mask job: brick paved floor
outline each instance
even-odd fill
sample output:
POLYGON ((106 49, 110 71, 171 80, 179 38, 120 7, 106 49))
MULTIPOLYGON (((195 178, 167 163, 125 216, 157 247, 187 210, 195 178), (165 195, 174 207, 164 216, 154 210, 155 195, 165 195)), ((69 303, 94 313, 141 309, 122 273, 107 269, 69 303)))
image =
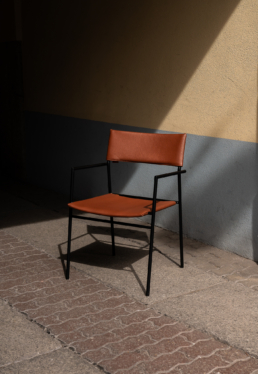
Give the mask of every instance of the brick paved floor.
POLYGON ((67 346, 74 350, 88 360, 102 368, 106 373, 129 374, 145 374, 160 373, 183 374, 258 374, 258 360, 239 350, 226 345, 199 331, 189 327, 157 312, 123 293, 104 284, 82 272, 72 268, 70 281, 66 281, 61 261, 53 258, 44 252, 0 230, 0 297, 6 300, 19 311, 27 315, 28 319, 37 323, 67 346))

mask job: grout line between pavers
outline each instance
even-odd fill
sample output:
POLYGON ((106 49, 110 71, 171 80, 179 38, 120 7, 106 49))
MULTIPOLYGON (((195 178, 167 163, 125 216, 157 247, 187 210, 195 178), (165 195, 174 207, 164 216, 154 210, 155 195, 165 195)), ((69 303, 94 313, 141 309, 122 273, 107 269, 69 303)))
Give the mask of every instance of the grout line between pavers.
MULTIPOLYGON (((228 368, 239 362, 243 362, 248 361, 252 358, 248 357, 245 359, 237 359, 227 365, 222 367, 223 366, 218 366, 218 367, 211 369, 212 370, 207 373, 208 374, 212 374, 212 372, 214 372, 216 370, 218 370, 228 368)), ((214 373, 215 374, 217 373, 214 373)))
POLYGON ((215 340, 232 348, 239 351, 243 352, 253 358, 258 359, 258 355, 253 353, 251 354, 247 351, 243 350, 243 349, 231 344, 227 341, 223 339, 222 339, 215 335, 212 332, 208 331, 204 330, 206 329, 201 330, 196 327, 192 327, 196 330, 201 331, 210 336, 215 340))
MULTIPOLYGON (((60 295, 62 293, 55 292, 55 293, 45 296, 41 296, 39 297, 35 296, 34 298, 27 301, 22 302, 18 301, 14 303, 13 302, 13 306, 17 305, 19 303, 33 302, 36 299, 51 297, 56 295, 60 295)), ((83 294, 74 298, 72 300, 74 301, 84 296, 91 296, 99 292, 109 292, 104 290, 102 291, 94 292, 86 294, 83 294)), ((114 298, 118 298, 124 296, 122 295, 120 296, 111 296, 103 301, 103 302, 108 300, 113 297, 114 298)), ((38 292, 36 291, 29 291, 22 294, 17 295, 17 296, 21 296, 31 292, 38 292)), ((38 309, 43 306, 50 305, 55 305, 50 303, 51 304, 48 304, 40 305, 38 309)), ((39 290, 42 290, 46 288, 50 288, 55 287, 53 286, 51 287, 45 287, 39 290)), ((58 301, 61 302, 66 301, 71 299, 63 299, 65 300, 58 301)), ((94 303, 92 302, 83 305, 88 305, 94 303)), ((84 288, 85 286, 82 287, 77 289, 79 290, 84 288)), ((63 291, 63 293, 67 293, 67 291, 63 291)), ((36 310, 34 309, 26 309, 29 310, 36 310)), ((70 310, 75 308, 71 308, 67 310, 70 310)), ((51 313, 53 314, 57 313, 56 311, 55 313, 51 313)), ((68 292, 70 291, 69 289, 68 292)))
MULTIPOLYGON (((74 310, 78 308, 82 308, 90 305, 95 306, 91 303, 83 305, 73 308, 69 308, 71 309, 57 311, 51 314, 47 315, 40 315, 36 317, 35 318, 35 319, 42 318, 46 318, 51 316, 57 313, 63 313, 68 312, 72 310, 74 310)), ((122 304, 112 308, 107 308, 99 310, 97 309, 95 310, 99 313, 90 312, 82 315, 87 317, 90 313, 90 315, 98 315, 96 314, 109 310, 114 310, 121 307, 122 308, 124 309, 124 305, 132 305, 130 304, 122 304)), ((25 312, 27 312, 29 314, 30 311, 37 311, 39 308, 47 306, 55 305, 57 304, 45 304, 45 305, 35 309, 26 309, 25 312)), ((76 318, 72 318, 62 321, 61 322, 61 323, 70 320, 81 318, 83 316, 80 316, 76 318)), ((62 300, 60 303, 63 302, 62 300)), ((15 304, 14 305, 15 307, 15 304)))
MULTIPOLYGON (((145 361, 149 361, 148 360, 144 360, 144 361, 137 362, 133 364, 133 365, 126 369, 118 369, 114 371, 114 374, 115 374, 120 371, 121 373, 121 370, 126 371, 130 370, 137 366, 139 364, 140 364, 145 361)), ((100 362, 99 364, 103 371, 104 369, 105 373, 110 374, 111 374, 110 372, 105 370, 103 366, 100 365, 100 362)))
MULTIPOLYGON (((179 363, 175 365, 167 371, 159 371, 156 373, 154 374, 165 374, 170 372, 175 369, 179 366, 188 366, 192 364, 198 360, 204 358, 208 358, 214 356, 212 355, 216 355, 216 352, 222 349, 216 349, 215 351, 208 355, 200 356, 198 356, 191 361, 186 363, 179 363)), ((227 365, 218 367, 212 369, 206 374, 210 374, 215 370, 227 368, 238 362, 242 361, 246 361, 250 360, 250 357, 246 358, 248 359, 241 359, 233 361, 234 362, 227 365)), ((231 347, 227 348, 230 349, 230 348, 231 347)))
MULTIPOLYGON (((13 270, 15 271, 6 274, 2 274, 4 278, 5 275, 11 275, 11 274, 19 271, 25 273, 24 276, 21 276, 12 278, 8 278, 2 281, 1 283, 5 282, 6 281, 11 281, 17 279, 23 279, 27 277, 28 277, 28 273, 27 275, 26 272, 28 269, 20 269, 16 270, 13 270)), ((43 273, 46 272, 46 269, 42 269, 42 267, 41 266, 42 271, 29 274, 29 276, 35 276, 37 274, 43 273)), ((49 270, 49 272, 61 271, 57 269, 55 270, 49 270)), ((58 277, 60 277, 61 276, 57 274, 53 274, 55 278, 58 277)), ((49 279, 53 278, 53 275, 52 277, 45 279, 44 278, 44 282, 49 279)), ((12 266, 16 266, 14 265, 9 265, 12 266)), ((32 268, 28 268, 30 269, 34 269, 32 268)))
MULTIPOLYGON (((146 320, 139 322, 133 322, 127 325, 125 325, 120 321, 122 324, 121 328, 120 329, 126 328, 132 325, 139 324, 139 325, 143 323, 144 322, 148 321, 148 318, 147 320, 146 320)), ((82 328, 80 327, 79 327, 74 330, 67 332, 70 333, 75 332, 82 328)), ((91 327, 93 327, 98 324, 104 322, 102 321, 94 323, 93 324, 91 327)), ((112 330, 116 330, 120 328, 116 327, 109 331, 112 332, 114 331, 112 330)), ((99 336, 104 334, 95 334, 92 336, 99 336)), ((165 324, 160 327, 161 329, 161 327, 171 325, 169 324, 165 324)), ((120 317, 118 316, 113 320, 116 320, 120 317)), ((61 333, 56 336, 58 336, 63 334, 65 333, 61 333)), ((174 324, 170 324, 173 325, 179 322, 175 322, 174 324)), ((150 330, 147 330, 142 333, 144 333, 150 330)), ((154 317, 149 317, 150 320, 150 318, 156 318, 154 317)), ((136 335, 132 335, 132 337, 134 336, 138 336, 136 335)), ((150 321, 152 323, 155 328, 155 325, 150 321)), ((73 343, 76 341, 72 342, 73 343)), ((156 330, 158 330, 157 328, 156 330)))
MULTIPOLYGON (((89 349, 83 352, 82 353, 82 354, 86 354, 87 352, 91 352, 99 350, 101 348, 106 348, 110 350, 108 346, 106 346, 115 343, 120 343, 126 340, 127 339, 137 337, 145 334, 146 335, 153 341, 153 344, 144 344, 141 346, 136 348, 138 349, 142 348, 141 347, 149 345, 152 346, 161 342, 164 340, 170 339, 168 338, 162 338, 161 340, 157 341, 155 341, 152 337, 148 335, 148 330, 145 331, 140 333, 141 334, 133 335, 129 335, 114 342, 108 342, 106 343, 102 346, 95 349, 89 349)), ((78 340, 68 344, 69 346, 73 344, 74 343, 81 342, 93 338, 91 337, 99 336, 100 336, 104 334, 94 334, 93 336, 85 339, 78 340)), ((119 357, 120 355, 127 352, 132 352, 136 350, 135 349, 131 350, 128 350, 118 354, 111 359, 119 357)), ((180 334, 174 335, 171 339, 171 340, 180 335, 182 333, 178 333, 180 334)), ((113 329, 109 332, 115 335, 117 335, 111 331, 118 329, 116 328, 113 329)), ((195 343, 191 344, 194 345, 194 344, 195 343)))
MULTIPOLYGON (((109 359, 110 360, 116 359, 118 357, 125 353, 135 352, 133 351, 138 350, 139 350, 146 347, 146 351, 148 347, 148 346, 152 347, 156 344, 158 344, 163 341, 166 340, 172 340, 182 334, 182 332, 170 338, 164 338, 158 341, 154 341, 154 343, 152 344, 143 344, 143 345, 131 350, 126 350, 120 353, 109 359)), ((190 342, 184 337, 182 338, 184 338, 186 342, 191 343, 191 345, 187 346, 181 346, 175 349, 175 350, 168 353, 160 353, 159 355, 152 358, 149 354, 150 353, 146 352, 150 358, 150 362, 152 362, 160 357, 164 355, 171 354, 173 354, 179 351, 183 348, 188 347, 192 347, 196 345, 198 343, 202 341, 208 341, 212 340, 212 338, 206 339, 200 339, 194 342, 190 342)), ((108 345, 110 344, 114 344, 119 343, 124 340, 131 337, 136 337, 141 335, 145 333, 141 333, 141 334, 133 336, 129 336, 125 338, 115 342, 110 343, 110 342, 107 343, 103 346, 92 350, 88 350, 82 353, 86 356, 88 352, 92 352, 97 351, 103 348, 107 349, 111 354, 112 352, 108 345)), ((219 350, 227 350, 231 348, 229 346, 228 348, 222 349, 219 348, 213 351, 213 355, 214 354, 219 350)), ((200 358, 207 357, 205 356, 197 356, 200 358)), ((98 362, 99 363, 101 362, 101 358, 98 362)))
MULTIPOLYGON (((44 279, 44 282, 51 280, 52 279, 59 278, 61 277, 57 275, 55 276, 54 276, 44 279)), ((23 284, 20 284, 18 287, 23 287, 29 284, 34 284, 32 283, 40 282, 36 280, 35 281, 23 284)), ((22 277, 10 279, 10 282, 11 281, 16 279, 19 280, 17 279, 22 279, 26 278, 26 274, 25 276, 21 278, 22 277)), ((17 284, 13 286, 6 289, 6 290, 11 289, 18 286, 17 285, 17 284)), ((0 292, 1 291, 5 290, 0 288, 0 292)), ((30 276, 34 276, 37 274, 33 274, 30 276)), ((9 278, 8 280, 5 281, 9 281, 9 278)), ((0 286, 1 288, 1 283, 0 286)), ((48 287, 43 287, 46 288, 48 287)))
MULTIPOLYGON (((31 308, 24 310, 27 311, 33 311, 39 309, 39 308, 51 305, 55 305, 60 302, 66 302, 70 300, 75 301, 79 299, 84 296, 90 296, 102 291, 98 291, 88 294, 83 294, 74 298, 71 299, 71 298, 64 299, 57 302, 40 305, 36 308, 31 308)), ((92 305, 97 302, 101 302, 102 300, 97 300, 99 301, 93 301, 86 304, 77 306, 74 308, 68 308, 67 311, 88 305, 92 305)), ((31 302, 35 299, 43 298, 47 298, 48 296, 41 296, 43 297, 35 297, 35 298, 28 301, 21 302, 17 302, 12 305, 16 306, 15 305, 24 303, 31 302)), ((111 296, 103 301, 104 302, 112 298, 116 298, 118 299, 123 297, 123 295, 118 295, 116 296, 111 296)), ((60 294, 62 293, 55 293, 50 295, 49 296, 50 297, 60 294)), ((103 310, 110 309, 114 309, 120 306, 115 306, 117 307, 102 309, 103 310)), ((133 301, 130 303, 124 303, 120 305, 128 304, 130 304, 129 305, 133 303, 133 301)), ((38 316, 41 317, 47 317, 48 315, 46 316, 38 316)), ((54 314, 58 312, 55 312, 51 314, 54 314)))
MULTIPOLYGON (((4 257, 7 256, 13 255, 17 254, 15 252, 13 253, 3 253, 1 249, 0 248, 1 255, 1 259, 2 257, 4 262, 4 257)), ((35 249, 31 248, 33 249, 25 249, 21 251, 17 252, 18 253, 25 253, 33 251, 35 249)), ((24 245, 22 246, 18 246, 10 248, 11 249, 12 249, 16 250, 17 248, 28 247, 28 245, 24 245)), ((21 257, 22 258, 26 258, 28 256, 21 256, 21 257)), ((16 257, 19 258, 21 258, 20 257, 16 257)), ((29 257, 29 254, 28 255, 29 257)))
MULTIPOLYGON (((119 343, 124 341, 129 338, 133 338, 139 336, 144 335, 144 334, 150 338, 153 342, 153 344, 143 344, 142 346, 138 347, 137 346, 137 350, 140 349, 145 346, 153 346, 165 340, 172 340, 186 332, 187 331, 182 331, 168 338, 169 337, 161 338, 159 341, 155 340, 150 336, 149 336, 148 332, 158 331, 166 325, 164 325, 160 327, 161 328, 151 330, 147 330, 137 335, 129 335, 117 341, 113 342, 108 342, 106 343, 102 346, 95 349, 83 351, 82 354, 86 354, 88 352, 96 351, 100 349, 101 348, 106 348, 110 350, 107 346, 107 345, 115 343, 119 343)), ((212 340, 212 338, 206 339, 200 339, 195 342, 190 342, 186 337, 182 336, 183 339, 187 342, 189 342, 191 347, 198 343, 200 341, 207 341, 212 340)), ((114 359, 118 357, 124 353, 130 352, 134 352, 136 350, 135 349, 131 350, 127 350, 120 353, 111 359, 114 359)), ((150 361, 152 361, 161 356, 165 354, 161 352, 161 354, 157 356, 152 360, 150 357, 150 361)), ((180 347, 169 353, 173 353, 184 347, 185 346, 180 346, 180 347)), ((82 339, 82 340, 72 342, 68 345, 72 344, 76 342, 84 341, 86 339, 82 339)), ((96 334, 93 336, 99 336, 104 334, 96 334)), ((111 333, 113 330, 117 330, 117 328, 115 328, 110 331, 111 333)), ((90 339, 90 337, 89 336, 86 340, 90 339)))
MULTIPOLYGON (((54 326, 61 325, 63 323, 70 321, 74 321, 78 320, 83 316, 80 316, 76 318, 70 318, 64 321, 61 321, 61 323, 57 323, 46 325, 46 327, 54 326)), ((96 314, 92 313, 88 313, 83 315, 84 317, 88 318, 89 315, 96 315, 97 313, 96 314)), ((129 315, 127 314, 122 314, 121 317, 125 316, 125 317, 129 315)), ((100 322, 104 322, 109 321, 111 320, 103 320, 100 322)), ((68 331, 70 332, 74 331, 72 330, 73 331, 68 331)), ((38 318, 37 316, 36 318, 38 318)), ((120 318, 120 315, 119 316, 120 318)))
MULTIPOLYGON (((26 294, 38 292, 45 289, 57 288, 59 286, 55 286, 51 285, 51 286, 42 287, 41 289, 32 291, 28 291, 18 294, 15 296, 12 297, 18 297, 26 294)), ((54 293, 46 296, 40 296, 40 298, 43 297, 51 296, 57 294, 61 294, 57 292, 54 293)), ((83 288, 84 287, 88 287, 86 286, 82 286, 79 288, 77 288, 78 290, 83 288)), ((71 288, 67 290, 69 291, 73 288, 71 286, 71 288)), ((35 298, 30 300, 31 301, 33 301, 36 297, 35 298)), ((16 287, 18 286, 14 286, 12 287, 16 287)), ((90 283, 89 287, 91 285, 90 283)), ((66 291, 65 289, 64 292, 66 291)), ((75 280, 74 282, 76 282, 75 280)))

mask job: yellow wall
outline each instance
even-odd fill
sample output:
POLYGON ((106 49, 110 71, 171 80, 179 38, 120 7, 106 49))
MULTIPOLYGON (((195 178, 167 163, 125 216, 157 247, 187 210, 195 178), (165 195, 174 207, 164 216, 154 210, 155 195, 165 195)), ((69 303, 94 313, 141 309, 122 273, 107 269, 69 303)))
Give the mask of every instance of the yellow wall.
POLYGON ((85 0, 63 1, 61 6, 57 0, 46 0, 39 2, 32 0, 23 0, 23 43, 25 98, 25 106, 27 110, 127 125, 254 142, 257 138, 257 66, 258 4, 257 0, 132 0, 128 1, 114 0, 85 0))

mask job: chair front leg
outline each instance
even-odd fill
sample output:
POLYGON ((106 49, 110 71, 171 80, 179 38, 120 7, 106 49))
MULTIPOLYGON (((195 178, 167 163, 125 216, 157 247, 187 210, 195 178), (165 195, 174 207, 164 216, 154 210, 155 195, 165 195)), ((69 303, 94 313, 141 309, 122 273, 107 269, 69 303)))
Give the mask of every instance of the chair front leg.
POLYGON ((147 283, 146 290, 146 296, 149 296, 150 294, 150 285, 151 279, 152 261, 153 248, 154 236, 154 227, 155 219, 155 215, 154 213, 154 217, 152 213, 151 227, 150 238, 149 254, 148 265, 147 283))
POLYGON ((155 221, 156 205, 156 201, 158 182, 158 178, 156 177, 154 177, 154 187, 153 196, 152 215, 151 225, 150 242, 149 252, 148 267, 147 281, 146 292, 146 296, 149 296, 150 294, 151 271, 152 267, 152 257, 153 251, 154 233, 155 221))
MULTIPOLYGON (((179 207, 179 229, 180 247, 180 267, 183 268, 184 268, 184 262, 183 243, 183 230, 182 211, 182 198, 181 179, 181 174, 178 174, 178 189, 179 207)), ((180 171, 181 170, 181 166, 177 169, 180 171)))
POLYGON ((69 208, 69 218, 68 231, 68 235, 67 252, 67 257, 66 274, 66 279, 69 279, 70 267, 70 257, 71 245, 71 241, 72 223, 72 208, 69 208))

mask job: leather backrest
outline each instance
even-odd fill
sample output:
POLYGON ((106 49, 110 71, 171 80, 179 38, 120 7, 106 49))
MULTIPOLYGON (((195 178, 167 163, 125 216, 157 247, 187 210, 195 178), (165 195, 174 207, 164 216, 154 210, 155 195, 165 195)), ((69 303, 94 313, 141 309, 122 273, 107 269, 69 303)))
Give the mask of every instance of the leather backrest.
POLYGON ((107 160, 112 161, 137 162, 176 166, 183 166, 184 151, 185 149, 186 134, 154 134, 133 132, 110 130, 110 135, 108 147, 107 160))

